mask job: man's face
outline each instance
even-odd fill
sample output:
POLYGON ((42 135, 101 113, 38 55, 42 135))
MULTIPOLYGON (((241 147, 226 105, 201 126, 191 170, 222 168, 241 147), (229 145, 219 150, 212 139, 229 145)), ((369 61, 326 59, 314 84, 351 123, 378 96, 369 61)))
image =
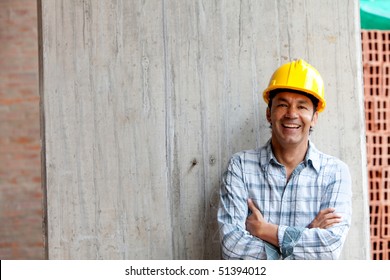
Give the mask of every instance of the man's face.
POLYGON ((302 143, 307 144, 309 136, 310 127, 314 127, 317 121, 318 116, 318 112, 314 112, 313 102, 307 97, 298 93, 293 93, 285 91, 287 92, 280 92, 273 98, 271 110, 267 107, 267 120, 272 124, 272 133, 273 143, 278 144, 286 148, 293 145, 298 145, 302 143))

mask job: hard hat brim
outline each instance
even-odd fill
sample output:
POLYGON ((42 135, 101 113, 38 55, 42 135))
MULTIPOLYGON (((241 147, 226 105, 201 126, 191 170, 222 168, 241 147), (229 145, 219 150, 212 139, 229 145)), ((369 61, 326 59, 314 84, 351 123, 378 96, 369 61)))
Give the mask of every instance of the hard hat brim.
POLYGON ((309 94, 315 97, 319 102, 316 110, 319 112, 321 112, 325 110, 326 104, 325 100, 319 96, 316 92, 297 87, 287 86, 275 85, 271 85, 273 86, 269 86, 263 93, 263 98, 267 105, 269 102, 269 93, 274 90, 281 89, 286 89, 286 91, 291 90, 293 90, 295 92, 300 92, 309 94))

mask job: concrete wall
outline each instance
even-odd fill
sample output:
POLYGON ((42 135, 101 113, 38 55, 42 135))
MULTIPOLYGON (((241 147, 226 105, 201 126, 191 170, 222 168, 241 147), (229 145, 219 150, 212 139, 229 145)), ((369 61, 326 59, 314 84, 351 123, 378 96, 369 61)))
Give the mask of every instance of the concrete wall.
POLYGON ((261 94, 275 68, 288 60, 301 57, 317 67, 326 81, 327 110, 322 115, 312 138, 319 148, 342 159, 349 164, 353 178, 354 210, 353 223, 343 256, 348 259, 365 259, 369 257, 369 239, 366 164, 365 154, 361 58, 358 1, 316 0, 281 1, 142 1, 40 0, 41 24, 41 95, 43 102, 43 113, 47 208, 47 239, 49 259, 219 259, 220 255, 216 217, 220 177, 231 154, 237 151, 255 147, 266 142, 270 135, 261 94))
POLYGON ((37 0, 1 0, 0 5, 0 259, 41 259, 45 257, 44 250, 42 218, 41 160, 40 123, 38 81, 37 0))

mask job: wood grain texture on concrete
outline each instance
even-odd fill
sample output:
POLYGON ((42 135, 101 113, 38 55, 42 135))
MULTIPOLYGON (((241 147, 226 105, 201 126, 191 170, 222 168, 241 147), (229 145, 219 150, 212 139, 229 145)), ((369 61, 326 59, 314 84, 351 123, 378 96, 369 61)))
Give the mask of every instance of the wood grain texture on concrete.
POLYGON ((315 0, 219 1, 144 1, 40 0, 39 4, 41 20, 40 26, 42 119, 45 154, 45 185, 47 200, 47 244, 49 259, 220 259, 220 247, 216 217, 220 179, 230 156, 235 152, 264 144, 271 135, 265 116, 265 106, 261 94, 274 70, 283 63, 295 58, 304 58, 322 73, 325 81, 328 106, 312 136, 317 147, 340 158, 349 164, 353 175, 354 220, 343 257, 351 259, 365 259, 369 253, 368 243, 369 239, 366 188, 361 52, 359 46, 358 1, 315 0))

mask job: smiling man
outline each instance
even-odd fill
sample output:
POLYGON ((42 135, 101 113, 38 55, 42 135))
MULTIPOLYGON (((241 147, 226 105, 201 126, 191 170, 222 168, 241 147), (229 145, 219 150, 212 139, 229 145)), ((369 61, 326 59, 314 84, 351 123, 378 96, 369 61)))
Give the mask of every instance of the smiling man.
POLYGON ((303 60, 297 60, 283 65, 275 71, 263 96, 267 104, 266 115, 272 131, 271 139, 261 148, 239 152, 233 155, 223 176, 220 194, 220 205, 218 213, 223 258, 228 259, 338 259, 351 224, 351 178, 347 165, 340 160, 317 150, 308 137, 317 122, 318 114, 325 109, 324 86, 323 80, 317 70, 303 60))

